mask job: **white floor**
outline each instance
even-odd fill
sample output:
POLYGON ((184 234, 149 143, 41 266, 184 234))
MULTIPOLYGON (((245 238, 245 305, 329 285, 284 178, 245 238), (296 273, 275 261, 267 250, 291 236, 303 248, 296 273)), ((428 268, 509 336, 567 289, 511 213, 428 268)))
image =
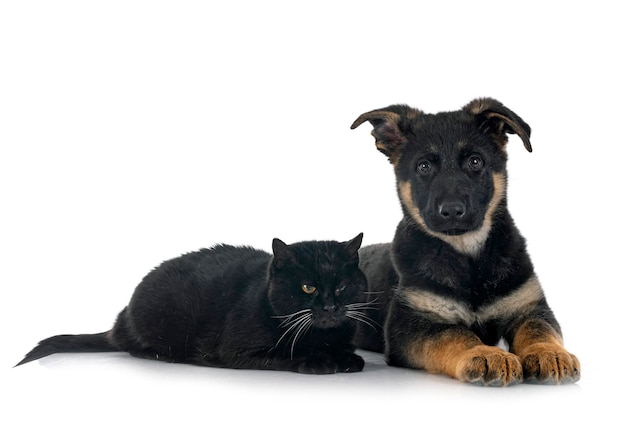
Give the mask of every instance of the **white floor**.
POLYGON ((55 355, 11 370, 2 381, 4 401, 0 427, 15 427, 5 433, 42 432, 92 433, 129 432, 134 429, 147 433, 184 432, 248 432, 257 429, 304 433, 331 432, 384 432, 401 429, 444 432, 545 432, 623 432, 623 402, 619 391, 607 386, 613 380, 605 377, 585 359, 587 370, 578 384, 563 386, 518 385, 507 388, 487 388, 465 384, 443 377, 410 370, 388 367, 379 354, 363 352, 367 364, 362 373, 315 376, 274 372, 229 370, 170 364, 136 359, 122 353, 75 355, 55 355))

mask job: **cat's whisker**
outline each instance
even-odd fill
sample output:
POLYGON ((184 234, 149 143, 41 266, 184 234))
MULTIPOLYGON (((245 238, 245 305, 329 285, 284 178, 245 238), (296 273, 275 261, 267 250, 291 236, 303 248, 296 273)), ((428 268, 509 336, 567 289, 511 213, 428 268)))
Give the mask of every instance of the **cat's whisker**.
POLYGON ((276 315, 270 317, 272 318, 279 318, 277 319, 284 318, 289 318, 309 311, 312 309, 304 309, 290 314, 284 315, 276 315))
POLYGON ((378 307, 370 306, 367 304, 364 304, 360 305, 348 305, 344 306, 349 309, 347 310, 376 310, 380 309, 378 307))
POLYGON ((312 310, 310 309, 304 309, 288 315, 272 316, 272 318, 278 318, 276 319, 286 318, 280 323, 279 327, 288 327, 292 322, 297 321, 300 317, 300 315, 304 315, 312 310))
POLYGON ((302 322, 306 321, 306 315, 305 317, 301 317, 294 321, 281 336, 278 340, 275 346, 276 347, 277 347, 284 337, 288 335, 292 330, 297 329, 302 322))
POLYGON ((300 322, 300 326, 295 334, 293 338, 293 341, 291 347, 291 351, 290 355, 292 361, 293 359, 293 355, 296 342, 298 340, 299 336, 304 335, 305 332, 311 327, 312 323, 312 315, 308 316, 307 316, 305 321, 301 323, 300 322))
POLYGON ((288 318, 282 321, 279 325, 279 327, 289 327, 293 324, 301 319, 301 317, 294 317, 292 318, 288 318))
POLYGON ((365 324, 373 330, 383 329, 382 328, 377 322, 371 322, 373 321, 366 317, 362 317, 351 315, 346 315, 347 317, 356 321, 358 321, 365 324))
MULTIPOLYGON (((294 344, 301 329, 306 322, 311 322, 312 314, 310 309, 305 309, 305 310, 297 312, 289 316, 294 318, 288 318, 279 325, 282 327, 288 327, 275 344, 275 349, 279 345, 282 340, 292 332, 295 330, 294 344)), ((292 346, 292 354, 293 352, 293 344, 292 346)))
POLYGON ((291 321, 296 320, 299 316, 300 315, 305 314, 311 310, 309 309, 305 309, 286 315, 279 315, 271 316, 271 318, 281 319, 285 319, 281 322, 280 326, 283 327, 288 325, 291 321))
POLYGON ((355 310, 350 310, 346 313, 346 317, 359 321, 365 324, 375 330, 377 327, 381 329, 384 328, 380 324, 363 313, 355 310))
POLYGON ((350 309, 377 309, 379 308, 372 306, 378 304, 378 298, 375 299, 367 302, 364 302, 348 304, 345 306, 350 309))

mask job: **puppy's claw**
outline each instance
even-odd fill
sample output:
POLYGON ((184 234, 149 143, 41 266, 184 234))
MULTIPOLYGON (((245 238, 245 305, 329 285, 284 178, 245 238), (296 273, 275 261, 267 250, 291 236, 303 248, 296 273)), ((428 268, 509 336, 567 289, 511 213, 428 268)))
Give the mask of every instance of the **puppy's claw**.
POLYGON ((479 346, 468 351, 467 355, 459 363, 457 374, 458 379, 474 384, 488 386, 497 386, 499 387, 513 385, 522 382, 523 378, 522 375, 523 369, 520 360, 516 355, 507 352, 495 347, 483 346, 479 346))
POLYGON ((568 384, 576 382, 580 379, 580 363, 576 356, 567 352, 560 346, 549 344, 534 344, 525 349, 521 356, 522 364, 524 371, 524 381, 531 384, 540 384, 549 385, 568 384))

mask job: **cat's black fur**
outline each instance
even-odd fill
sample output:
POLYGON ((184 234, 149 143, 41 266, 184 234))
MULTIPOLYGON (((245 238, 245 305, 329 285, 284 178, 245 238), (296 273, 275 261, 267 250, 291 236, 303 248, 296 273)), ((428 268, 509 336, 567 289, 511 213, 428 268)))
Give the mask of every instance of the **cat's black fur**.
POLYGON ((221 245, 187 254, 165 262, 149 273, 137 287, 128 305, 120 312, 112 329, 104 333, 54 336, 40 342, 18 365, 55 353, 72 352, 125 351, 136 357, 217 367, 292 371, 318 374, 362 371, 364 360, 354 352, 353 340, 357 321, 368 321, 362 311, 369 307, 364 301, 367 288, 366 278, 359 268, 358 252, 362 239, 360 235, 344 243, 333 241, 307 241, 288 245, 275 238, 272 245, 273 255, 253 248, 221 245))

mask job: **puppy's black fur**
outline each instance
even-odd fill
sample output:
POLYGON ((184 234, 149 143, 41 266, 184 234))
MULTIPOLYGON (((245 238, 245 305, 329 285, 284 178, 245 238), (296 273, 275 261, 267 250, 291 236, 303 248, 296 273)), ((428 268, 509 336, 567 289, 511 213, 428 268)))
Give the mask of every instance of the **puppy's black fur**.
POLYGON ((361 266, 367 275, 371 300, 377 299, 381 310, 371 313, 371 318, 384 326, 384 332, 376 332, 368 327, 360 328, 356 344, 363 349, 385 352, 389 364, 441 373, 462 381, 490 385, 508 385, 523 381, 556 384, 574 382, 580 378, 579 360, 564 349, 559 325, 547 302, 526 249, 525 241, 516 227, 507 209, 506 190, 507 134, 517 134, 530 152, 530 128, 518 115, 494 99, 476 99, 458 111, 428 114, 404 105, 395 105, 362 114, 352 125, 353 129, 367 121, 372 124, 377 148, 388 157, 394 168, 403 215, 392 243, 369 246, 361 249, 361 266), (511 350, 506 351, 497 345, 502 338, 511 350))

